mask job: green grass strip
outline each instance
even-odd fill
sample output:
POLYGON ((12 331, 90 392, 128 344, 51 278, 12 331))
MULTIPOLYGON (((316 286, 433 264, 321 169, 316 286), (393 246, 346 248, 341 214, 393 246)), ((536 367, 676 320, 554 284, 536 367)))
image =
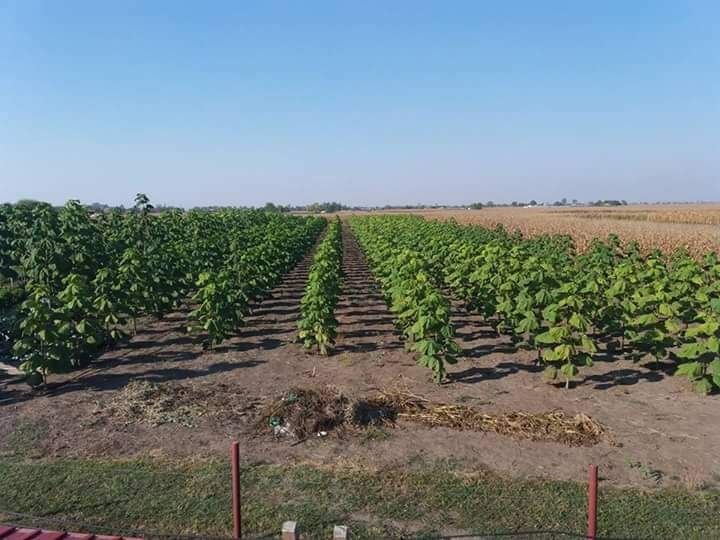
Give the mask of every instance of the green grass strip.
MULTIPOLYGON (((585 522, 585 485, 567 482, 514 480, 487 473, 470 476, 462 474, 451 463, 419 463, 400 469, 372 472, 362 469, 322 469, 311 466, 249 465, 242 469, 245 532, 252 534, 277 535, 284 520, 297 520, 307 538, 328 538, 333 524, 349 524, 354 538, 398 538, 410 535, 430 537, 441 531, 491 533, 543 529, 583 533, 585 522)), ((0 461, 1 509, 124 530, 137 529, 176 534, 229 535, 231 530, 229 464, 216 461, 185 463, 83 460, 27 461, 4 457, 0 461)), ((608 537, 671 538, 699 538, 720 537, 720 494, 716 491, 692 492, 677 489, 648 492, 600 488, 599 532, 608 537)))

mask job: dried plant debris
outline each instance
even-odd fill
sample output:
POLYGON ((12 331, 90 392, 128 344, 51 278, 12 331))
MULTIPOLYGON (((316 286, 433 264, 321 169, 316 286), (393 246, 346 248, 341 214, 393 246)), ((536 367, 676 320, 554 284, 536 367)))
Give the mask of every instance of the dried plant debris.
POLYGON ((398 419, 405 419, 431 426, 441 426, 460 430, 493 432, 521 439, 557 442, 571 446, 590 446, 598 443, 604 435, 604 427, 585 414, 568 415, 562 411, 555 411, 538 413, 516 412, 493 414, 483 413, 469 406, 435 403, 409 393, 395 391, 380 394, 368 403, 383 411, 394 410, 398 419))
POLYGON ((346 397, 330 386, 319 390, 310 389, 292 388, 276 400, 268 405, 263 413, 259 427, 269 426, 276 436, 290 436, 300 440, 304 440, 313 435, 321 435, 341 427, 345 424, 346 412, 349 402, 346 397))
POLYGON ((289 437, 298 441, 330 433, 343 434, 349 429, 361 429, 371 426, 394 425, 399 419, 432 427, 443 427, 460 430, 498 433, 519 439, 556 442, 571 446, 590 446, 598 443, 606 435, 603 426, 584 414, 571 416, 562 411, 535 413, 523 412, 485 413, 468 406, 433 402, 404 390, 383 391, 369 398, 351 400, 332 386, 317 389, 293 388, 260 409, 260 400, 250 398, 231 385, 220 384, 156 383, 145 381, 133 381, 105 402, 97 404, 95 413, 115 419, 124 424, 143 423, 155 426, 170 424, 193 428, 203 416, 229 420, 252 415, 259 411, 258 431, 267 432, 268 428, 276 437, 289 437))
POLYGON ((175 383, 156 383, 145 381, 133 381, 119 391, 107 402, 97 404, 95 414, 104 415, 119 420, 124 424, 145 423, 155 427, 164 424, 174 424, 186 427, 194 427, 201 417, 221 417, 227 419, 244 416, 257 407, 259 401, 250 399, 231 385, 219 384, 210 384, 198 385, 175 383))
POLYGON ((471 431, 492 432, 516 438, 537 441, 550 441, 572 446, 591 446, 597 444, 605 434, 603 426, 583 413, 571 416, 560 410, 540 413, 516 412, 489 414, 467 406, 435 403, 410 393, 395 390, 380 393, 374 397, 352 401, 332 388, 317 390, 294 388, 269 405, 263 412, 259 427, 263 430, 271 429, 275 436, 289 436, 298 440, 304 440, 311 436, 324 435, 333 430, 393 424, 398 420, 404 420, 429 426, 471 431))

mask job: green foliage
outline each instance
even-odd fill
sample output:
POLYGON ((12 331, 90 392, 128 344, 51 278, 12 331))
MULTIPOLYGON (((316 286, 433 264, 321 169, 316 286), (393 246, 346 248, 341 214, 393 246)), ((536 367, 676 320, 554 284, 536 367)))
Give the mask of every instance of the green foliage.
POLYGON ((117 277, 117 271, 109 268, 103 268, 98 271, 92 284, 94 292, 93 307, 99 323, 103 328, 105 337, 110 343, 118 341, 126 336, 122 328, 126 323, 126 314, 130 312, 127 303, 127 297, 121 283, 117 277))
POLYGON ((396 314, 398 326, 402 329, 408 349, 419 353, 418 363, 432 370, 438 383, 446 377, 445 363, 454 364, 460 349, 454 340, 454 331, 450 319, 450 303, 431 282, 428 273, 423 267, 423 262, 412 251, 406 250, 397 255, 395 260, 399 270, 388 280, 392 311, 396 314))
POLYGON ((553 380, 559 372, 565 377, 566 387, 569 387, 570 380, 578 374, 578 365, 592 365, 592 357, 597 351, 595 343, 588 334, 591 324, 588 318, 584 315, 585 307, 585 302, 582 296, 578 294, 577 286, 573 282, 559 288, 559 299, 546 307, 543 311, 543 316, 549 325, 548 331, 536 336, 535 341, 543 347, 542 358, 549 365, 546 371, 546 375, 553 380))
MULTIPOLYGON (((320 218, 300 218, 283 214, 264 214, 255 214, 257 221, 239 235, 237 231, 231 231, 230 246, 225 259, 216 263, 212 267, 201 272, 195 284, 196 291, 190 302, 197 307, 190 314, 191 323, 188 329, 190 332, 204 334, 204 345, 209 348, 219 344, 232 335, 242 323, 251 301, 262 299, 278 284, 284 274, 291 269, 308 250, 323 227, 325 220, 320 218)), ((218 234, 226 234, 226 230, 219 230, 218 234)), ((213 243, 218 249, 221 242, 213 243)))
POLYGON ((446 364, 454 364, 461 351, 454 339, 454 329, 450 320, 450 304, 433 278, 436 266, 442 261, 429 255, 434 252, 429 248, 426 255, 418 249, 423 240, 412 229, 403 227, 404 218, 386 217, 351 218, 350 223, 371 265, 373 272, 381 285, 391 310, 396 315, 396 324, 405 337, 407 350, 419 353, 417 363, 431 369, 438 383, 447 377, 446 364))
POLYGON ((546 377, 564 377, 567 387, 583 366, 591 365, 603 344, 607 358, 625 357, 637 361, 652 359, 657 363, 703 359, 689 367, 682 367, 680 373, 688 375, 702 392, 715 390, 713 355, 714 342, 710 335, 694 333, 711 330, 710 315, 720 312, 720 261, 717 254, 710 253, 700 262, 682 250, 667 256, 656 251, 645 255, 634 242, 623 245, 617 236, 594 240, 586 252, 577 255, 571 237, 540 235, 529 239, 498 226, 494 230, 477 226, 462 226, 452 221, 430 221, 414 216, 384 216, 367 219, 373 225, 354 225, 361 237, 364 229, 382 231, 384 242, 376 242, 377 255, 367 249, 372 264, 382 280, 398 262, 390 254, 406 249, 424 262, 427 281, 438 287, 444 287, 470 311, 479 313, 500 335, 505 333, 516 346, 538 350, 538 361, 547 364, 546 377))
POLYGON ((47 378, 48 374, 82 365, 101 349, 123 338, 127 321, 146 316, 162 317, 197 292, 199 305, 193 325, 201 328, 207 324, 208 342, 215 344, 242 320, 235 313, 245 310, 249 299, 262 297, 311 245, 323 226, 324 220, 246 210, 197 211, 186 213, 174 210, 155 214, 147 196, 138 193, 131 213, 115 211, 95 216, 75 200, 58 209, 43 203, 18 206, 0 205, 0 305, 11 311, 3 314, 0 330, 3 341, 14 340, 13 351, 31 380, 47 378))
POLYGON ((206 336, 205 345, 209 348, 221 343, 230 336, 242 324, 242 305, 238 300, 238 290, 230 272, 226 270, 219 272, 202 272, 196 282, 197 290, 191 301, 198 307, 190 313, 190 318, 193 322, 188 329, 191 332, 204 332, 206 336))
POLYGON ((0 309, 0 347, 3 347, 14 342, 20 334, 19 323, 17 311, 15 308, 6 308, 4 309, 0 309))
POLYGON ((23 287, 15 286, 0 286, 0 309, 6 309, 15 307, 23 301, 26 297, 26 292, 23 287))
POLYGON ((28 374, 39 373, 45 381, 49 373, 63 371, 69 367, 68 351, 60 330, 61 320, 56 316, 59 310, 57 299, 47 286, 41 283, 28 285, 29 296, 22 304, 22 319, 19 325, 21 336, 15 343, 13 349, 15 354, 22 359, 21 368, 28 374))
POLYGON ((309 274, 304 296, 301 302, 301 317, 298 323, 298 337, 307 349, 317 347, 320 354, 327 355, 329 348, 334 344, 338 322, 335 317, 335 309, 340 292, 342 277, 342 247, 341 222, 337 217, 328 227, 326 235, 316 252, 309 274))
POLYGON ((700 313, 696 324, 688 328, 684 334, 685 342, 677 352, 677 356, 685 362, 678 367, 676 374, 688 377, 692 382, 696 391, 703 394, 707 394, 716 389, 720 389, 720 301, 715 301, 714 310, 700 313))
POLYGON ((625 304, 625 334, 638 355, 649 354, 657 360, 665 358, 669 349, 676 342, 675 335, 682 329, 679 320, 681 305, 675 299, 673 293, 674 284, 671 280, 665 262, 656 254, 649 258, 634 276, 635 285, 634 290, 625 304))
POLYGON ((57 294, 58 307, 55 313, 59 337, 67 349, 66 356, 71 366, 78 367, 82 365, 90 353, 99 347, 103 339, 103 330, 93 303, 93 292, 86 279, 82 275, 72 273, 63 279, 64 288, 57 294))
MULTIPOLYGON (((606 358, 620 357, 679 364, 677 372, 690 378, 698 391, 705 393, 717 390, 717 332, 715 328, 720 310, 720 261, 714 252, 697 261, 682 250, 670 255, 642 252, 636 244, 622 244, 616 236, 594 241, 586 252, 578 255, 570 237, 543 235, 531 238, 497 227, 462 226, 452 221, 430 221, 411 216, 352 217, 351 222, 408 346, 440 381, 459 353, 451 321, 449 295, 480 316, 500 335, 504 334, 515 346, 536 350, 548 376, 564 376, 567 386, 604 346, 606 358)), ((147 316, 161 317, 188 300, 192 303, 191 329, 212 347, 233 334, 254 301, 261 301, 312 245, 326 222, 321 218, 304 218, 283 213, 233 209, 156 212, 147 197, 139 193, 131 212, 112 211, 96 215, 73 200, 60 209, 47 204, 0 205, 0 297, 2 341, 15 340, 13 351, 29 375, 42 376, 82 364, 100 349, 124 337, 128 322, 147 316)), ((333 267, 314 274, 304 307, 307 316, 299 329, 304 342, 325 352, 334 339, 337 274, 332 269, 337 262, 331 249, 318 264, 333 267)))

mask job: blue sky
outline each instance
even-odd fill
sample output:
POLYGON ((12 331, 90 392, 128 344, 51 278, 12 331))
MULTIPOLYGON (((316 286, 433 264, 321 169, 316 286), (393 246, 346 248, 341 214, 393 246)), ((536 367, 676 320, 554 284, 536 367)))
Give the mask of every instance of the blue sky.
POLYGON ((177 205, 291 203, 337 200, 350 204, 455 203, 536 199, 720 200, 720 3, 687 1, 522 2, 442 1, 191 1, 0 0, 0 201, 29 197, 59 203, 71 198, 129 204, 137 191, 147 192, 154 201, 177 205))

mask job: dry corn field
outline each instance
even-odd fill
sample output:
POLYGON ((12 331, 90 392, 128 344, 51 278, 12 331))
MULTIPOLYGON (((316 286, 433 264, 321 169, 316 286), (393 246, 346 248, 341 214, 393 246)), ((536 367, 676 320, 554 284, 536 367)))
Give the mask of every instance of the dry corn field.
POLYGON ((701 255, 709 250, 720 251, 720 205, 661 205, 626 206, 615 208, 574 207, 570 208, 487 208, 480 210, 427 210, 419 212, 427 218, 444 219, 454 218, 461 223, 473 223, 491 227, 500 224, 511 230, 519 229, 524 235, 551 234, 568 234, 573 236, 579 249, 584 250, 595 237, 605 238, 610 234, 616 234, 625 242, 637 240, 644 251, 659 248, 666 252, 685 246, 694 255, 701 255))

